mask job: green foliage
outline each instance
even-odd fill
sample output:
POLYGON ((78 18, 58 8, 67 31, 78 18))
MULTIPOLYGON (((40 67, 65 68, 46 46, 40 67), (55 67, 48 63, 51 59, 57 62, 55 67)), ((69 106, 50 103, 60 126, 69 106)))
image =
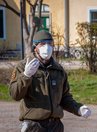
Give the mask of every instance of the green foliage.
MULTIPOLYGON (((76 100, 77 101, 87 104, 89 103, 90 104, 97 104, 97 75, 95 74, 91 74, 87 71, 85 70, 79 69, 77 70, 72 70, 68 71, 68 76, 71 89, 71 92, 76 100)), ((0 83, 0 100, 7 101, 12 101, 12 100, 9 93, 9 89, 7 83, 6 85, 2 83, 1 85, 0 83)))
POLYGON ((8 101, 12 100, 10 95, 9 92, 8 86, 3 84, 0 84, 0 100, 3 100, 8 101))
POLYGON ((85 103, 93 104, 97 104, 97 75, 95 74, 91 74, 87 71, 85 70, 81 70, 82 69, 78 70, 75 70, 68 72, 69 77, 69 81, 71 89, 71 91, 75 99, 80 102, 85 103))

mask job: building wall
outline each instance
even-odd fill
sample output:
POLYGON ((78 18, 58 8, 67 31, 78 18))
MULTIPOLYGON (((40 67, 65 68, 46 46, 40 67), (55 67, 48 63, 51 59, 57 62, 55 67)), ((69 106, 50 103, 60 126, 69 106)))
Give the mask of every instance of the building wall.
MULTIPOLYGON (((6 19, 6 39, 4 40, 0 40, 0 47, 2 50, 2 47, 5 47, 9 49, 16 49, 18 43, 19 45, 21 41, 20 26, 20 18, 10 11, 11 10, 5 9, 6 19)), ((50 27, 51 31, 56 30, 58 33, 59 31, 63 33, 64 31, 64 4, 63 0, 59 0, 61 1, 57 0, 57 1, 55 0, 51 1, 53 0, 44 0, 43 2, 44 4, 48 4, 50 8, 50 27)), ((18 5, 20 5, 19 1, 15 0, 9 0, 9 4, 13 6, 16 10, 17 9, 18 12, 20 9, 19 10, 20 6, 18 5)), ((27 18, 29 24, 29 11, 30 9, 28 3, 27 6, 27 18)))
POLYGON ((7 11, 7 12, 6 16, 7 14, 6 20, 7 18, 6 23, 7 23, 6 28, 7 33, 6 31, 7 34, 6 39, 5 41, 9 44, 6 45, 10 45, 8 46, 12 49, 16 48, 17 45, 15 45, 20 43, 20 21, 19 17, 18 17, 10 11, 7 11))
POLYGON ((52 0, 54 1, 51 0, 50 3, 50 7, 52 15, 52 28, 56 29, 57 33, 59 29, 64 31, 64 1, 62 0, 58 1, 60 0, 55 1, 57 0, 52 0), (57 30, 57 28, 58 28, 58 29, 57 30))
MULTIPOLYGON (((69 21, 70 37, 70 43, 75 43, 75 39, 77 38, 76 27, 76 23, 79 22, 83 22, 88 21, 88 9, 92 7, 95 8, 97 8, 97 1, 95 0, 69 0, 70 8, 69 17, 70 23, 69 21)), ((2 47, 2 45, 6 45, 4 46, 7 47, 11 49, 15 49, 17 46, 18 43, 19 45, 21 41, 20 24, 20 18, 18 17, 13 13, 7 9, 5 9, 6 11, 6 39, 4 40, 0 40, 0 47, 2 47)), ((51 31, 56 31, 56 33, 62 32, 60 33, 64 36, 65 29, 64 24, 65 26, 64 11, 64 1, 66 0, 44 0, 43 2, 44 4, 48 4, 50 8, 50 11, 51 31)), ((8 2, 18 11, 20 10, 19 7, 20 4, 19 1, 15 0, 9 0, 8 2)), ((29 14, 29 9, 30 10, 28 3, 27 5, 27 14, 29 14)), ((27 17, 29 24, 29 15, 27 17)))
MULTIPOLYGON (((5 48, 11 49, 15 49, 16 48, 16 44, 20 43, 20 20, 18 16, 17 16, 9 10, 5 8, 5 13, 6 17, 5 15, 6 20, 5 18, 6 32, 6 38, 3 40, 0 39, 0 46, 1 50, 3 48, 7 49, 5 48)), ((10 0, 9 0, 9 4, 13 5, 11 6, 18 10, 19 12, 19 9, 14 1, 10 0)))
POLYGON ((70 43, 75 43, 75 38, 76 40, 78 36, 77 35, 76 26, 77 22, 85 22, 89 21, 89 17, 88 10, 94 8, 96 8, 97 10, 97 0, 70 0, 70 43))

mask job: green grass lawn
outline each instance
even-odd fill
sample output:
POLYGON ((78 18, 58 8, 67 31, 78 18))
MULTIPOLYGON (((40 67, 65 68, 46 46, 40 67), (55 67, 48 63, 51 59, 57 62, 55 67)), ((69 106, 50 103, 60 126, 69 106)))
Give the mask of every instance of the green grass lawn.
MULTIPOLYGON (((89 74, 88 71, 84 70, 71 70, 73 71, 68 71, 68 77, 71 89, 71 93, 73 94, 74 99, 77 99, 75 100, 86 104, 97 104, 97 74, 89 74)), ((7 85, 1 84, 0 85, 0 100, 8 101, 12 100, 9 94, 9 90, 7 85)))
POLYGON ((7 101, 11 101, 12 100, 10 96, 8 86, 3 84, 0 84, 0 100, 7 101))
POLYGON ((74 70, 69 72, 68 71, 68 76, 71 89, 71 93, 73 94, 74 99, 83 103, 92 104, 97 104, 97 74, 91 74, 87 72, 89 71, 81 70, 74 70))

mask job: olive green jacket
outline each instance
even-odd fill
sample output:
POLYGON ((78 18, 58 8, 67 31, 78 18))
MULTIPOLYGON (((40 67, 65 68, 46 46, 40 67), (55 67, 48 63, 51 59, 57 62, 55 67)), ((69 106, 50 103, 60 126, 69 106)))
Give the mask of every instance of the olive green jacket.
POLYGON ((50 117, 58 118, 62 118, 63 116, 63 110, 65 110, 75 114, 78 115, 78 110, 81 105, 82 107, 82 104, 76 102, 72 97, 72 96, 69 91, 69 86, 67 78, 67 75, 63 68, 62 68, 52 57, 51 62, 47 67, 44 67, 41 63, 36 73, 30 78, 26 77, 23 72, 24 72, 25 65, 26 63, 26 59, 25 59, 18 64, 14 70, 10 84, 10 93, 13 99, 17 100, 15 101, 21 100, 20 109, 20 120, 30 119, 33 120, 41 120, 46 119, 50 117))

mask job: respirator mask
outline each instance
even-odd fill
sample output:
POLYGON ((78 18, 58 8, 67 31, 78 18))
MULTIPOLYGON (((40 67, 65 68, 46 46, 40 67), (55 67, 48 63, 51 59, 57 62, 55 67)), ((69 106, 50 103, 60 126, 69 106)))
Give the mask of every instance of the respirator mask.
POLYGON ((38 52, 41 58, 45 60, 49 60, 51 58, 53 50, 53 47, 50 45, 46 43, 47 44, 45 44, 40 47, 39 46, 38 52))

